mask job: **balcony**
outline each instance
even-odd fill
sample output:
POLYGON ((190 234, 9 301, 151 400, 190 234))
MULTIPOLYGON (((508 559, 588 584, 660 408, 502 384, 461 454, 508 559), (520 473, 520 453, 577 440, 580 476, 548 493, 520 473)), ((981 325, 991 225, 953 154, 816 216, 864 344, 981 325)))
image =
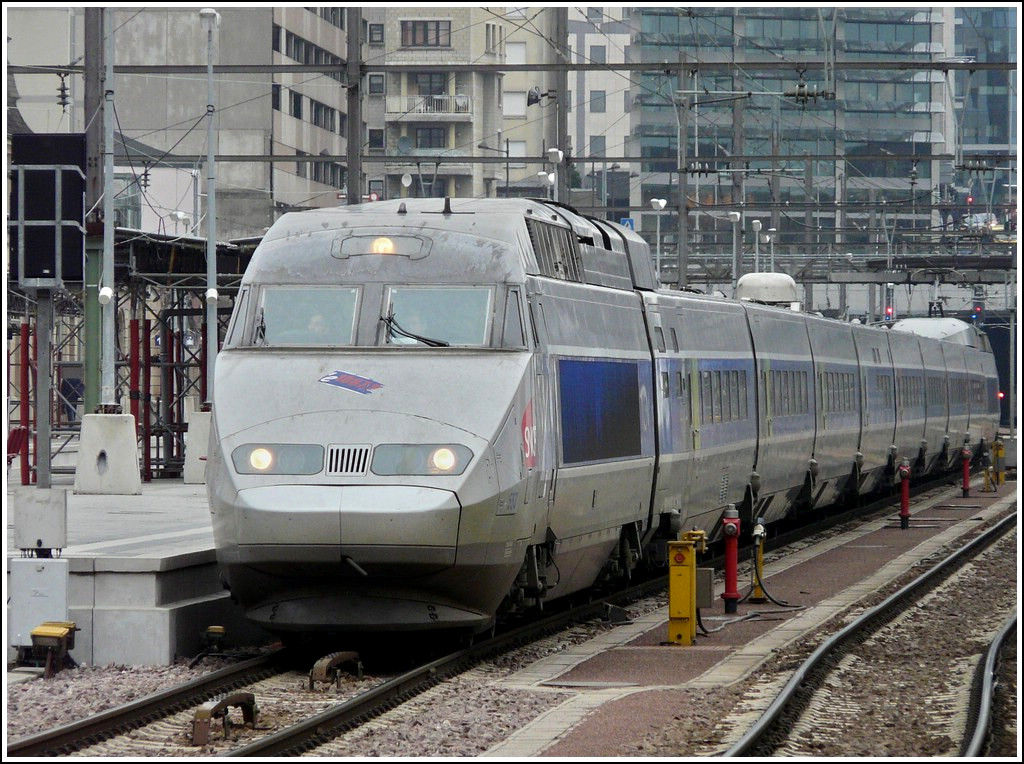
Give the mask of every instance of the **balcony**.
POLYGON ((471 121, 473 117, 473 100, 469 95, 426 95, 386 96, 386 118, 391 121, 415 121, 422 120, 426 117, 433 121, 471 121))

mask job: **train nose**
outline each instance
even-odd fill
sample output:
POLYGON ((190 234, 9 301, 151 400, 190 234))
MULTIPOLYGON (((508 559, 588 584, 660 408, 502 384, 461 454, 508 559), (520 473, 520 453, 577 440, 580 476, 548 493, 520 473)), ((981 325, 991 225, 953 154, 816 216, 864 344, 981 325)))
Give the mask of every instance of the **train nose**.
POLYGON ((412 486, 290 486, 257 487, 239 490, 237 506, 240 562, 252 564, 296 562, 303 563, 346 563, 355 571, 372 575, 401 570, 403 575, 430 573, 452 565, 455 561, 461 508, 455 493, 441 489, 412 486))

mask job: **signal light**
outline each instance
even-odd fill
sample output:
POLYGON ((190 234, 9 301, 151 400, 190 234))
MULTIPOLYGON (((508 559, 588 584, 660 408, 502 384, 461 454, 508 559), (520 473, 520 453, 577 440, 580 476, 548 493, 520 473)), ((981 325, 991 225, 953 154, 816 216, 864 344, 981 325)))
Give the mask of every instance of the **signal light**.
POLYGON ((968 195, 966 198, 966 203, 969 205, 973 204, 974 200, 974 199, 973 195, 968 195))
POLYGON ((1005 399, 1005 395, 1003 391, 998 391, 997 396, 999 400, 1005 399))
POLYGON ((893 306, 886 306, 885 311, 885 316, 886 320, 891 320, 893 316, 893 306))

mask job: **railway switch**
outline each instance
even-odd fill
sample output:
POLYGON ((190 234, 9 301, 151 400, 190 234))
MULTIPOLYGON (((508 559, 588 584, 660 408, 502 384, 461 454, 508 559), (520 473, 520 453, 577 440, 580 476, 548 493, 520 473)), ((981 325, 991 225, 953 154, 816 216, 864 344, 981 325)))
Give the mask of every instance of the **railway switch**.
POLYGON ((696 638, 698 595, 696 558, 698 553, 706 549, 705 533, 695 530, 684 533, 681 540, 668 543, 669 569, 669 628, 668 643, 690 646, 694 644, 696 638))
POLYGON ((725 538, 725 590, 722 595, 725 605, 725 612, 729 614, 736 613, 738 601, 740 597, 738 590, 738 544, 740 532, 740 523, 739 514, 734 505, 730 505, 723 515, 723 534, 725 538))

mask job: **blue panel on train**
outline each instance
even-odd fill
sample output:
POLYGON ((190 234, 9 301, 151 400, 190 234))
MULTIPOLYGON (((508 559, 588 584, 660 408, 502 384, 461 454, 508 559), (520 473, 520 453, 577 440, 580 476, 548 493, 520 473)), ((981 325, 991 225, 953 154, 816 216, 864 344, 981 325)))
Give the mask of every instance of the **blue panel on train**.
POLYGON ((570 464, 641 455, 640 398, 637 363, 597 360, 559 359, 559 368, 563 461, 570 464))

